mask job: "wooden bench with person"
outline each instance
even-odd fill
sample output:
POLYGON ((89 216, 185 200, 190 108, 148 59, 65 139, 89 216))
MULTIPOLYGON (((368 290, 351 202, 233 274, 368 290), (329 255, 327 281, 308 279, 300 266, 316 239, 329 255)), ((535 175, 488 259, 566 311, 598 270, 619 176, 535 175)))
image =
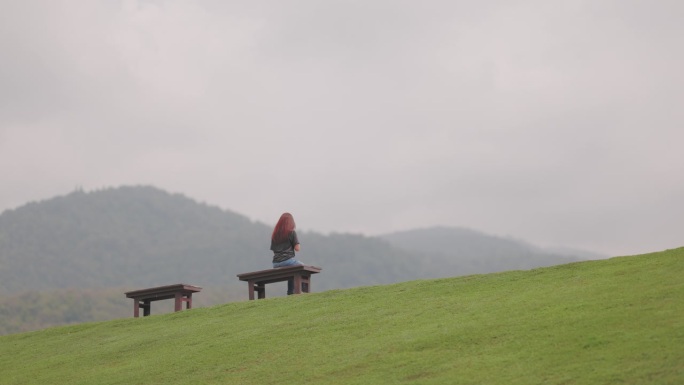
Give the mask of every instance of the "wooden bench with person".
POLYGON ((309 293, 311 289, 311 283, 310 276, 319 272, 323 269, 315 266, 301 265, 281 267, 246 273, 236 275, 242 281, 246 281, 248 284, 249 300, 254 300, 256 291, 259 300, 265 298, 265 285, 271 283, 285 281, 292 279, 294 280, 294 294, 309 293))
POLYGON ((151 312, 151 301, 170 299, 175 299, 174 311, 178 311, 182 310, 182 303, 186 302, 186 309, 192 309, 192 294, 202 291, 201 287, 181 283, 172 285, 156 287, 126 292, 126 297, 134 299, 134 317, 139 317, 139 309, 143 307, 143 316, 148 316, 151 312))

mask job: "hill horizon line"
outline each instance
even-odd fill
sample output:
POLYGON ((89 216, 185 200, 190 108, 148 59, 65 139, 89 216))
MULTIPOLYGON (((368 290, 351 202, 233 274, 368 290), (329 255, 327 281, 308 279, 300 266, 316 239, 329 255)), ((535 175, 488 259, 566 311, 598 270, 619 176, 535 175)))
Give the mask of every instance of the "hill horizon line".
MULTIPOLYGON (((299 232, 325 236, 338 235, 347 235, 362 236, 372 238, 383 238, 394 235, 413 232, 450 230, 488 236, 500 239, 524 243, 543 252, 549 252, 562 255, 579 255, 586 259, 602 259, 614 256, 582 248, 571 247, 564 245, 541 246, 514 235, 502 235, 468 226, 460 225, 448 225, 437 223, 432 225, 425 225, 396 230, 369 233, 339 230, 323 231, 311 228, 298 228, 299 232)), ((248 215, 220 205, 195 198, 183 192, 175 192, 150 184, 124 184, 117 186, 108 186, 86 190, 79 186, 75 187, 71 192, 60 194, 45 198, 30 201, 12 208, 7 208, 0 212, 0 217, 8 213, 14 212, 23 208, 69 197, 77 194, 92 195, 107 192, 138 189, 147 189, 170 196, 185 199, 199 205, 220 210, 224 212, 243 217, 253 223, 272 227, 276 222, 271 223, 253 218, 248 215)))

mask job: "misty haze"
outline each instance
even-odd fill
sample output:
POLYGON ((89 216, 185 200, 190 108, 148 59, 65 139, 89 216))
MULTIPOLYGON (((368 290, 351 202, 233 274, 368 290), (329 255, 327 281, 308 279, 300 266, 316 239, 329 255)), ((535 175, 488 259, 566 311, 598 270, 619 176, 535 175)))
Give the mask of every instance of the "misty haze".
POLYGON ((331 1, 96 1, 4 2, 0 16, 0 176, 0 212, 68 193, 78 186, 88 191, 117 186, 149 185, 223 207, 270 225, 285 210, 296 214, 300 228, 326 234, 333 232, 373 235, 437 226, 462 227, 525 240, 543 247, 568 247, 609 255, 626 255, 678 247, 682 241, 679 221, 684 214, 683 97, 682 1, 603 1, 599 2, 331 1))

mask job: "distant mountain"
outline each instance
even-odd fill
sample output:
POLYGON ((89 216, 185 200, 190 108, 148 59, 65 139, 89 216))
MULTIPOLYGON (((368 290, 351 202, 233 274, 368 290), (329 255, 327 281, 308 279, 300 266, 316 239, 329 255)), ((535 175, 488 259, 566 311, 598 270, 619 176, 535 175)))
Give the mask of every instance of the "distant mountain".
POLYGON ((260 267, 255 258, 259 249, 263 249, 269 234, 268 226, 253 222, 241 215, 193 201, 181 195, 172 194, 150 187, 123 187, 97 191, 89 193, 75 192, 65 196, 27 205, 0 215, 0 287, 5 293, 26 290, 40 290, 61 288, 109 287, 158 285, 169 282, 210 283, 225 282, 236 271, 260 267))
POLYGON ((386 234, 379 237, 396 247, 418 255, 427 254, 434 258, 439 258, 445 260, 448 271, 455 275, 498 272, 508 270, 533 268, 574 262, 586 259, 566 253, 558 253, 544 250, 522 241, 490 235, 467 228, 445 227, 433 227, 386 234))
MULTIPOLYGON (((143 287, 182 282, 206 286, 216 286, 237 282, 236 274, 270 267, 271 254, 269 250, 271 226, 251 221, 247 217, 212 206, 198 203, 180 194, 171 194, 152 187, 138 186, 101 190, 87 193, 80 191, 6 211, 0 215, 0 288, 6 293, 70 288, 143 287)), ((318 290, 389 283, 432 276, 444 270, 425 262, 416 263, 412 253, 395 248, 380 239, 350 234, 336 234, 325 236, 315 233, 301 233, 302 251, 298 256, 306 262, 324 267, 324 272, 315 284, 318 290)))
POLYGON ((552 253, 558 255, 570 256, 580 258, 587 260, 605 259, 611 257, 608 255, 602 254, 590 251, 573 248, 565 247, 548 247, 540 249, 548 253, 552 253))
MULTIPOLYGON (((0 213, 0 288, 4 296, 0 301, 0 310, 15 309, 0 312, 0 332, 26 330, 27 324, 44 326, 89 320, 101 320, 122 315, 127 304, 122 291, 183 282, 205 287, 197 303, 208 305, 227 302, 246 296, 246 289, 235 276, 240 273, 269 268, 272 254, 269 250, 271 226, 253 221, 242 215, 148 186, 131 186, 86 192, 78 191, 0 213), (70 306, 64 295, 77 297, 80 290, 89 301, 87 306, 70 306), (27 298, 37 298, 43 306, 27 303, 27 298), (94 314, 75 314, 84 309, 94 314)), ((473 230, 453 228, 431 228, 372 237, 350 234, 323 235, 313 232, 300 232, 302 250, 297 257, 306 263, 323 267, 323 272, 315 277, 312 283, 314 291, 391 283, 424 278, 435 278, 560 264, 580 259, 558 254, 542 252, 525 243, 486 235, 473 230)))

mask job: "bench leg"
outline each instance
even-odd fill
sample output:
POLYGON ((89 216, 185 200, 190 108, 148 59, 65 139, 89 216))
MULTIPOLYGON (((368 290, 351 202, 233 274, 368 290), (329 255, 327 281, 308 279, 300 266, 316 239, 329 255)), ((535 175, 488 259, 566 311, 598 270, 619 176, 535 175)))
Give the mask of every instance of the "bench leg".
POLYGON ((151 301, 149 300, 144 300, 142 305, 139 306, 143 308, 143 316, 149 316, 151 313, 151 301))
POLYGON ((301 274, 295 274, 294 279, 294 294, 301 294, 302 292, 302 278, 301 274))
POLYGON ((311 292, 310 291, 310 275, 302 275, 302 284, 301 282, 302 288, 302 292, 307 293, 311 292))
POLYGON ((183 297, 181 293, 175 293, 174 311, 177 312, 182 310, 182 297, 183 297))
POLYGON ((188 295, 184 295, 181 293, 176 293, 174 299, 175 299, 174 310, 176 312, 181 311, 183 302, 187 303, 186 304, 186 309, 191 309, 192 307, 192 293, 186 294, 188 295))
POLYGON ((255 282, 253 281, 248 281, 248 288, 249 300, 254 300, 255 282))
POLYGON ((256 284, 255 287, 255 291, 257 291, 257 298, 260 299, 264 299, 265 297, 265 284, 256 284))
POLYGON ((134 299, 134 317, 137 318, 139 317, 140 302, 139 299, 134 299))

